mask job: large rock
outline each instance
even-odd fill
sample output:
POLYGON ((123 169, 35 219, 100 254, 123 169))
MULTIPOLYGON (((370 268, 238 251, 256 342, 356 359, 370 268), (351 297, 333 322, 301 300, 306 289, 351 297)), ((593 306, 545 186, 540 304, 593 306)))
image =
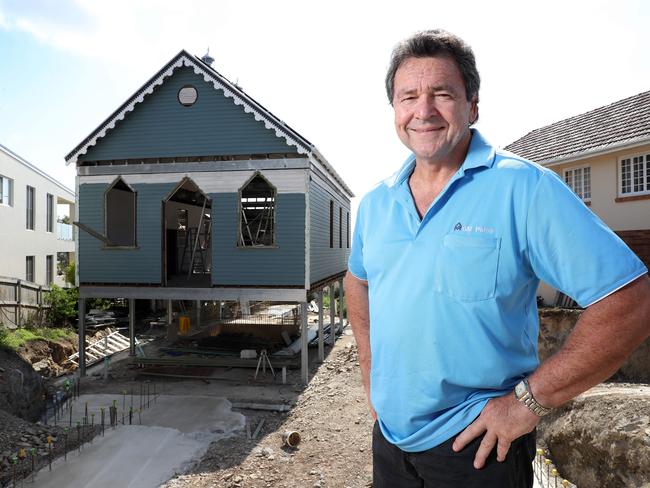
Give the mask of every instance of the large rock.
POLYGON ((0 349, 0 408, 18 417, 32 421, 38 420, 45 404, 44 396, 45 390, 41 376, 35 372, 31 365, 12 351, 0 349))
POLYGON ((637 385, 606 384, 596 387, 580 396, 563 408, 543 419, 538 428, 539 437, 549 448, 550 456, 564 477, 581 487, 593 486, 613 488, 625 487, 650 488, 650 385, 637 385))

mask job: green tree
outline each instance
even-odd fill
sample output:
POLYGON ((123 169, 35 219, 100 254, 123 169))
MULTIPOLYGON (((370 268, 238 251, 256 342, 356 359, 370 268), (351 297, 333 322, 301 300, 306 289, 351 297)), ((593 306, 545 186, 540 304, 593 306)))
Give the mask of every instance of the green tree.
POLYGON ((73 261, 65 268, 64 273, 66 283, 70 284, 71 285, 75 285, 76 273, 76 265, 73 261))
POLYGON ((58 326, 73 325, 77 315, 78 297, 78 288, 63 289, 53 284, 50 291, 46 294, 45 301, 50 307, 46 313, 47 319, 50 324, 58 326))

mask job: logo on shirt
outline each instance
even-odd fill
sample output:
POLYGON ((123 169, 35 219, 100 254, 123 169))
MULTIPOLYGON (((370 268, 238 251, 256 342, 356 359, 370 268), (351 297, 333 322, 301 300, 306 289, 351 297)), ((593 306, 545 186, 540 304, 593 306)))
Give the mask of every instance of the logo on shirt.
POLYGON ((491 234, 495 232, 495 229, 491 227, 476 225, 464 225, 459 222, 454 226, 454 231, 466 232, 471 233, 471 232, 480 233, 487 233, 491 234))

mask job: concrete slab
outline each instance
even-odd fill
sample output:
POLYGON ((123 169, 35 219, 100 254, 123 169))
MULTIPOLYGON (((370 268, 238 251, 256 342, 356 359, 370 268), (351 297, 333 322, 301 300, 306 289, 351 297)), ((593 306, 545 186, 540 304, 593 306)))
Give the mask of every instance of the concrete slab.
MULTIPOLYGON (((40 488, 59 488, 63 486, 91 486, 95 488, 134 487, 142 488, 157 487, 177 472, 185 470, 190 464, 200 458, 212 441, 229 436, 232 432, 244 428, 245 416, 232 411, 229 400, 212 396, 185 396, 163 395, 151 400, 149 408, 143 408, 140 421, 138 414, 134 415, 134 423, 139 425, 121 425, 115 429, 107 428, 104 436, 96 437, 92 444, 85 444, 80 452, 69 453, 66 461, 60 459, 53 465, 51 473, 46 467, 38 473, 33 486, 40 488)), ((128 424, 128 411, 131 406, 131 396, 101 394, 97 395, 82 395, 73 406, 73 425, 83 417, 87 402, 89 415, 95 412, 95 423, 99 422, 101 408, 105 407, 108 420, 108 406, 115 401, 118 409, 118 418, 121 422, 123 410, 128 424)), ((133 408, 139 410, 140 395, 133 397, 133 408)))

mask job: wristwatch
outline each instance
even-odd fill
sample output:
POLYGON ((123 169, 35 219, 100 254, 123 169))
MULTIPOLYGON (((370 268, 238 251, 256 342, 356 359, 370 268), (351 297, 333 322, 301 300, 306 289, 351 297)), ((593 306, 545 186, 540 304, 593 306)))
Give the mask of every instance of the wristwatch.
POLYGON ((540 417, 544 416, 550 413, 552 409, 543 406, 538 403, 533 396, 527 379, 522 379, 515 387, 514 391, 516 399, 523 404, 536 415, 540 417))

